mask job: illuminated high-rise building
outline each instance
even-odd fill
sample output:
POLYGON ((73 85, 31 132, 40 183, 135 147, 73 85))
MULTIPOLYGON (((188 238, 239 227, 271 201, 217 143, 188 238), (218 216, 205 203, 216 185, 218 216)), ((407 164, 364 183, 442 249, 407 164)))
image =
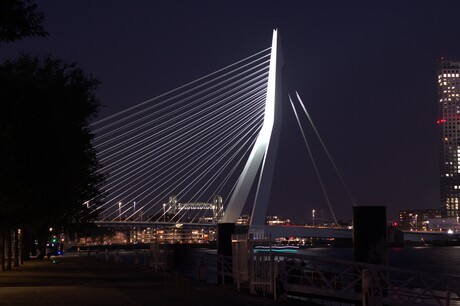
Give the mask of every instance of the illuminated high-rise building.
POLYGON ((438 124, 440 128, 440 168, 441 206, 444 217, 450 218, 459 216, 460 186, 460 60, 448 60, 443 58, 438 61, 438 124))

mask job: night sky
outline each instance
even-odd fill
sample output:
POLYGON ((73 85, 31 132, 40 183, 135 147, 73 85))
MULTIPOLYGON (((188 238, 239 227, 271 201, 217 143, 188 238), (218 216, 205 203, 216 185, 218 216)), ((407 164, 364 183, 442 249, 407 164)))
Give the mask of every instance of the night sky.
MULTIPOLYGON (((74 63, 103 81, 97 93, 104 105, 99 118, 112 114, 207 74, 270 46, 273 28, 279 28, 282 42, 287 86, 299 92, 358 205, 387 205, 389 220, 396 218, 399 209, 439 208, 438 142, 436 92, 436 60, 441 57, 460 58, 460 1, 454 1, 228 1, 101 1, 36 1, 46 17, 44 27, 51 34, 45 38, 32 38, 0 46, 0 60, 15 57, 20 51, 33 54, 50 54, 74 63)), ((281 146, 269 213, 287 216, 301 223, 311 219, 311 210, 322 211, 327 218, 327 208, 293 115, 285 113, 281 146)), ((352 205, 318 146, 315 150, 338 219, 351 219, 352 205)))

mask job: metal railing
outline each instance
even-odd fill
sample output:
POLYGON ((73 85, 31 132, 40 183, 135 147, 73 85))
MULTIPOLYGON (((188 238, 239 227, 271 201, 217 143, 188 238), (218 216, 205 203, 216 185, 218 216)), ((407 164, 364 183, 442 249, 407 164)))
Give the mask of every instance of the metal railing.
POLYGON ((375 300, 375 304, 396 305, 403 304, 460 305, 460 277, 430 274, 382 266, 306 255, 284 253, 280 256, 276 256, 278 268, 277 282, 283 296, 299 294, 332 297, 337 299, 353 301, 361 301, 370 297, 375 300))

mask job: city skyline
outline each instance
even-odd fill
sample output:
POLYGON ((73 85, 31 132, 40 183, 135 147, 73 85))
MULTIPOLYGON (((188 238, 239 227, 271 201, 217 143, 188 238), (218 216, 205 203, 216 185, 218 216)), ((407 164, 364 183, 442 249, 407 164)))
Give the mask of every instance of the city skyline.
MULTIPOLYGON (((436 73, 436 58, 459 57, 460 43, 455 40, 456 16, 460 4, 443 0, 444 6, 427 1, 389 2, 375 4, 332 1, 325 3, 267 1, 261 11, 261 2, 225 1, 218 3, 206 1, 153 4, 147 1, 131 5, 121 1, 112 2, 108 8, 105 2, 84 3, 40 1, 37 6, 46 16, 44 25, 50 37, 2 45, 0 59, 12 58, 20 51, 36 54, 51 54, 69 61, 74 61, 88 73, 92 73, 103 82, 98 94, 105 106, 101 118, 172 89, 269 46, 272 28, 279 28, 285 57, 285 73, 290 87, 299 91, 354 197, 359 205, 387 205, 389 219, 395 219, 400 208, 439 208, 439 187, 436 73)), ((328 211, 293 118, 286 117, 283 128, 287 136, 280 143, 291 155, 283 154, 278 171, 280 179, 273 181, 286 193, 276 192, 272 201, 283 208, 269 206, 269 213, 289 217, 300 223, 310 218, 312 209, 328 211), (289 183, 280 178, 290 177, 289 183)), ((351 219, 351 205, 323 157, 318 157, 322 163, 327 187, 333 195, 331 201, 340 219, 351 219)))

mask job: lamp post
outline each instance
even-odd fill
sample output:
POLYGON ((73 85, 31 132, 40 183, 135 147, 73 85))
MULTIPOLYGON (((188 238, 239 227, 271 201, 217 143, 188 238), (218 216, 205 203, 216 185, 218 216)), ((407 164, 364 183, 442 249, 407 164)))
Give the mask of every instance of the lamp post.
POLYGON ((418 228, 418 214, 416 214, 415 217, 415 229, 417 232, 418 228))
POLYGON ((164 221, 162 222, 165 222, 165 208, 166 204, 163 204, 163 219, 164 221))
POLYGON ((120 202, 118 203, 119 209, 119 221, 121 221, 121 209, 122 203, 120 202))
POLYGON ((133 211, 134 221, 136 221, 136 203, 134 200, 133 204, 133 208, 134 212, 133 211))
POLYGON ((312 212, 312 221, 314 227, 315 225, 315 209, 313 209, 312 212))

